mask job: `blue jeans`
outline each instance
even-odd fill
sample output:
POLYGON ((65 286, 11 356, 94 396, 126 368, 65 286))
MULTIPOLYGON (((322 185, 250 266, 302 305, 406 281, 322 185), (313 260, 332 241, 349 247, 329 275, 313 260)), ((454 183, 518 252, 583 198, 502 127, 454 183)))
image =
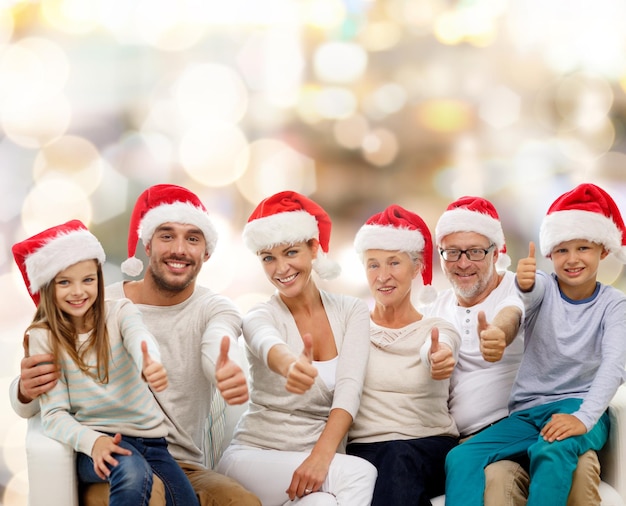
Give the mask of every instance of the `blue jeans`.
POLYGON ((123 436, 119 446, 130 450, 133 454, 128 456, 116 455, 119 465, 110 468, 111 473, 107 481, 102 479, 94 472, 93 459, 87 455, 78 452, 77 461, 77 468, 79 479, 85 483, 97 483, 108 481, 110 485, 109 506, 148 506, 152 485, 153 472, 164 482, 167 506, 198 506, 198 499, 187 477, 168 451, 166 440, 162 438, 140 438, 123 436))
POLYGON ((432 436, 422 438, 403 440, 396 440, 368 443, 352 443, 347 446, 346 453, 366 459, 377 468, 378 474, 372 498, 371 506, 431 506, 430 498, 443 494, 445 481, 444 464, 447 453, 457 444, 457 439, 449 436, 432 436))
POLYGON ((530 462, 530 485, 527 506, 566 506, 572 482, 572 476, 578 462, 578 457, 590 449, 600 450, 607 440, 609 429, 609 414, 604 413, 594 427, 583 435, 569 437, 561 441, 547 442, 540 436, 540 431, 553 415, 559 413, 571 414, 578 410, 582 402, 580 399, 566 399, 516 412, 461 444, 449 453, 446 460, 446 506, 482 506, 484 502, 485 477, 484 468, 490 463, 501 460, 511 460, 528 455, 530 462))

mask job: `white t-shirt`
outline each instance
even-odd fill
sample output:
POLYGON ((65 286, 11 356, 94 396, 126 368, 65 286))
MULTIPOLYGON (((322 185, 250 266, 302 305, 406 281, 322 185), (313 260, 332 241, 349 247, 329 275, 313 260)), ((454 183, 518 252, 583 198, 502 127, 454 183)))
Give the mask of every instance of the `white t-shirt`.
POLYGON ((503 358, 499 361, 492 363, 484 360, 481 355, 477 327, 477 313, 483 310, 489 323, 503 307, 514 306, 524 312, 524 306, 515 286, 515 274, 507 270, 500 283, 484 301, 472 307, 459 307, 454 291, 450 288, 439 294, 435 303, 420 309, 424 315, 441 317, 453 323, 461 336, 461 345, 458 363, 451 377, 449 405, 450 411, 462 436, 467 436, 508 415, 508 402, 511 388, 516 376, 523 353, 523 323, 514 341, 506 348, 503 358))

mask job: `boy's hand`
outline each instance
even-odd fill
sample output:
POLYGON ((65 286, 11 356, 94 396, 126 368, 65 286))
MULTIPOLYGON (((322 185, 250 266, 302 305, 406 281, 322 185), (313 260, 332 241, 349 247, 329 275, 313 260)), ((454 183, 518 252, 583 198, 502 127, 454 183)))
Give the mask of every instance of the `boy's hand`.
POLYGON ((146 341, 142 341, 141 348, 143 355, 143 367, 142 372, 143 376, 154 392, 159 392, 165 390, 168 385, 167 373, 163 365, 158 362, 152 360, 149 354, 146 341))
POLYGON ((115 454, 122 455, 132 455, 131 451, 125 448, 118 446, 122 439, 121 433, 117 433, 113 438, 108 436, 103 435, 96 440, 93 447, 91 456, 93 460, 94 470, 99 477, 104 480, 110 475, 109 466, 114 467, 118 465, 118 462, 113 455, 115 454))
POLYGON ((570 414, 553 414, 549 422, 543 427, 540 434, 546 442, 561 441, 569 437, 585 434, 587 430, 586 426, 576 417, 570 414))
POLYGON ((215 373, 217 383, 217 387, 226 403, 230 405, 243 404, 248 400, 248 388, 245 374, 239 365, 229 358, 230 338, 227 336, 223 336, 220 347, 220 353, 216 362, 215 373))
POLYGON ((519 260, 516 273, 516 278, 518 286, 523 292, 527 292, 531 290, 535 283, 536 270, 535 247, 534 242, 529 242, 529 253, 528 257, 519 260))
POLYGON ((290 364, 286 376, 287 380, 286 387, 287 391, 298 394, 302 394, 309 390, 313 384, 318 373, 317 369, 312 364, 313 351, 312 348, 312 336, 308 333, 302 336, 304 347, 302 352, 296 361, 290 364))
POLYGON ((479 337, 481 354, 486 362, 496 362, 502 359, 506 346, 506 337, 505 332, 498 327, 490 324, 487 321, 484 311, 479 311, 478 315, 478 323, 477 328, 479 337))
POLYGON ((456 362, 455 361, 450 347, 445 344, 439 343, 439 331, 437 327, 433 327, 431 331, 431 347, 429 353, 429 357, 431 368, 431 377, 435 380, 444 380, 449 378, 453 371, 456 362))

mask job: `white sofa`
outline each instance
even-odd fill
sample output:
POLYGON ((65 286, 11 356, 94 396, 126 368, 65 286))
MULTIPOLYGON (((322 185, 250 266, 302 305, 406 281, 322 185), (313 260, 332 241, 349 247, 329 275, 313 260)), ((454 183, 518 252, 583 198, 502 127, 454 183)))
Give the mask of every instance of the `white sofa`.
MULTIPOLYGON (((29 420, 26 438, 26 447, 29 483, 29 506, 78 506, 77 479, 74 470, 75 455, 72 449, 44 436, 38 416, 29 420)), ((602 467, 602 482, 600 490, 602 498, 602 506, 626 506, 626 384, 619 389, 610 406, 611 430, 608 443, 600 454, 600 460, 602 467)), ((208 429, 208 437, 217 440, 222 439, 222 448, 226 448, 235 425, 245 406, 226 407, 223 418, 216 415, 213 426, 208 429)), ((444 506, 444 496, 433 499, 433 506, 444 506)), ((207 461, 211 461, 211 456, 207 456, 207 461)))

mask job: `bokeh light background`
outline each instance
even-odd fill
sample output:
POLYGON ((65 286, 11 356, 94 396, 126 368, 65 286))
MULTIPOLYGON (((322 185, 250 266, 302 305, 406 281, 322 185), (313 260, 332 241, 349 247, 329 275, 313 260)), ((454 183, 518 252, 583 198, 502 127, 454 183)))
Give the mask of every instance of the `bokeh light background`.
MULTIPOLYGON (((203 197, 221 235, 215 255, 204 267, 200 282, 235 299, 243 311, 271 292, 256 259, 241 246, 240 233, 254 204, 275 190, 292 189, 310 195, 327 209, 335 222, 330 254, 343 264, 343 275, 325 287, 368 298, 364 275, 350 247, 355 232, 368 216, 395 202, 418 212, 433 227, 447 204, 464 193, 488 196, 499 208, 513 262, 526 253, 529 240, 536 240, 540 220, 555 197, 582 181, 592 181, 608 189, 626 212, 626 3, 620 0, 239 0, 0 0, 0 348, 0 383, 4 393, 19 370, 22 334, 34 310, 11 256, 9 247, 16 241, 67 219, 80 218, 102 240, 108 255, 105 273, 107 283, 122 279, 118 266, 126 257, 127 223, 134 199, 148 185, 164 182, 185 185, 203 197)), ((0 504, 26 505, 28 487, 23 443, 26 425, 11 410, 6 393, 0 399, 0 504)), ((601 280, 626 288, 621 266, 611 259, 602 264, 601 280)), ((434 286, 447 287, 436 262, 434 286)))

